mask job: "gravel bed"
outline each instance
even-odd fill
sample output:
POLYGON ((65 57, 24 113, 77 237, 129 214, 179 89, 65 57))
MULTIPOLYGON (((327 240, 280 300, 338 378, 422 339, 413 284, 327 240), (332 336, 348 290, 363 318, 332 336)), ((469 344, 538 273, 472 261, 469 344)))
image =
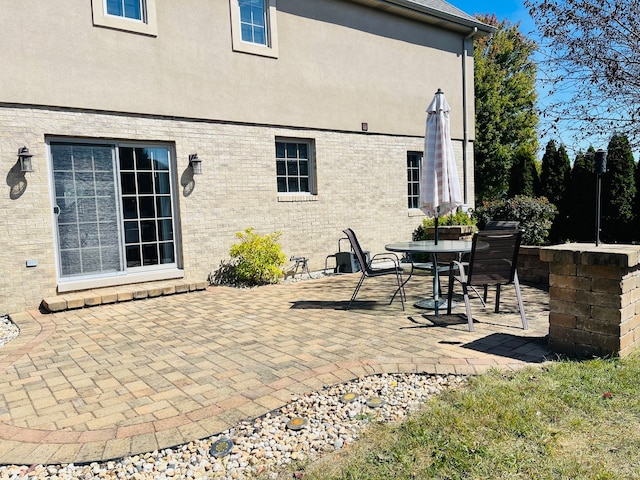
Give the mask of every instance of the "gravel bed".
POLYGON ((284 473, 288 466, 316 458, 356 441, 365 428, 374 422, 399 422, 431 397, 446 389, 463 385, 467 377, 452 375, 401 374, 386 374, 365 377, 343 384, 297 396, 289 403, 280 409, 254 420, 241 422, 233 428, 211 437, 175 447, 106 462, 77 465, 0 466, 0 479, 155 479, 209 479, 292 478, 284 473), (230 453, 217 457, 218 451, 224 450, 225 442, 230 448, 230 453))
POLYGON ((0 316, 0 348, 12 340, 18 337, 19 333, 19 329, 10 319, 8 315, 0 316))

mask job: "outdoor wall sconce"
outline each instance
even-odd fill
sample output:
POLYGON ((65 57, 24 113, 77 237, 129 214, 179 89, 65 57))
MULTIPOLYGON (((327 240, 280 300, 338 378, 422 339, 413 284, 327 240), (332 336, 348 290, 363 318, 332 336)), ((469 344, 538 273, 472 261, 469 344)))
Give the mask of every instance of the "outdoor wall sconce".
POLYGON ((33 155, 29 153, 28 147, 24 146, 19 149, 18 156, 20 164, 20 168, 21 172, 33 172, 32 159, 33 155))
POLYGON ((199 159, 197 153, 196 153, 189 155, 189 163, 193 171, 193 174, 196 175, 202 174, 202 160, 199 159))

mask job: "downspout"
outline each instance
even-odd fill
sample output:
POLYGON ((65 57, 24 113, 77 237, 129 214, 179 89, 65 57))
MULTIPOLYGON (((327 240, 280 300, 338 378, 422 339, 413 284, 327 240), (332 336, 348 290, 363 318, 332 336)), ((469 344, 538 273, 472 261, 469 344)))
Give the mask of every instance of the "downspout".
POLYGON ((466 46, 467 41, 476 36, 478 31, 477 27, 474 27, 472 31, 463 39, 462 52, 462 82, 463 104, 463 177, 464 203, 467 207, 469 205, 468 194, 468 174, 467 165, 468 161, 467 154, 469 140, 468 129, 467 91, 467 85, 466 46))

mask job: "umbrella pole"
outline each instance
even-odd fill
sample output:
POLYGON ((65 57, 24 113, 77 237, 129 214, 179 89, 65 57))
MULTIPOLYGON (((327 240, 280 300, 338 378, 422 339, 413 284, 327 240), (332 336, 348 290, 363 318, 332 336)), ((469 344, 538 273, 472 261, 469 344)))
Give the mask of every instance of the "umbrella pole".
MULTIPOLYGON (((439 294, 439 277, 437 258, 437 254, 433 253, 434 278, 433 276, 434 308, 434 312, 436 316, 438 315, 439 301, 440 303, 439 294)), ((435 239, 435 244, 438 245, 438 238, 439 234, 438 229, 439 215, 439 207, 437 207, 434 225, 435 229, 434 235, 435 239)))

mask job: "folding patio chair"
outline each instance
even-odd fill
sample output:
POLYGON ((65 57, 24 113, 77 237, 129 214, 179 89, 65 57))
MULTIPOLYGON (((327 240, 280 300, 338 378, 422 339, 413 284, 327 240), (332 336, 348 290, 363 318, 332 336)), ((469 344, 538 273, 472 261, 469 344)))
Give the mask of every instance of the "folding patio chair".
POLYGON ((397 282, 397 288, 389 303, 390 305, 398 292, 402 305, 402 309, 405 310, 404 303, 406 298, 402 278, 402 270, 398 256, 391 252, 380 253, 373 256, 368 262, 365 255, 355 234, 352 229, 348 228, 343 231, 347 236, 351 244, 352 250, 356 257, 360 265, 362 274, 350 300, 347 310, 349 310, 365 278, 370 277, 377 277, 385 275, 395 275, 397 282))
POLYGON ((461 262, 453 261, 449 276, 447 314, 451 314, 453 286, 454 281, 461 282, 467 317, 470 332, 474 330, 469 298, 468 289, 481 286, 485 288, 485 302, 486 300, 486 286, 495 285, 497 289, 496 293, 495 312, 499 313, 501 285, 514 284, 523 329, 528 329, 517 272, 517 261, 522 232, 518 230, 484 230, 474 234, 472 248, 468 264, 461 262))

